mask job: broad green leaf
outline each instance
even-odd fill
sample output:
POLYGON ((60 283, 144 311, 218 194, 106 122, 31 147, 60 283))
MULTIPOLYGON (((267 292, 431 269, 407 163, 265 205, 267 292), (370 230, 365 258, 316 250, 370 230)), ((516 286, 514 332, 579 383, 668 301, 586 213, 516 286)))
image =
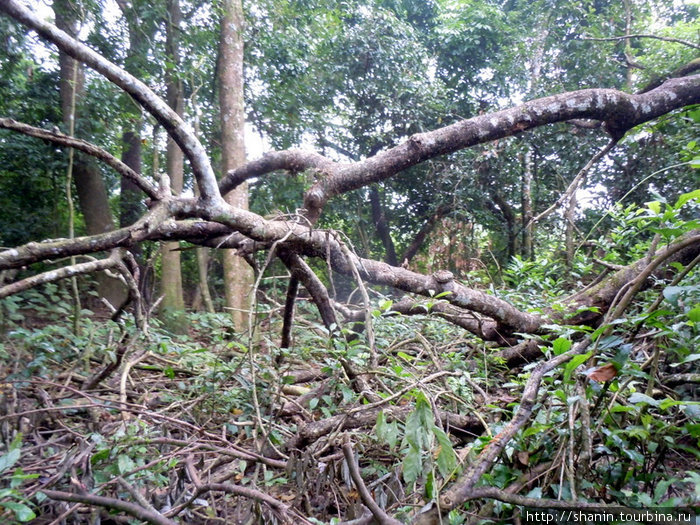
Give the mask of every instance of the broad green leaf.
MULTIPOLYGON (((693 199, 700 199, 700 189, 680 195, 675 205, 674 204, 674 209, 680 209, 684 204, 693 199)), ((697 157, 691 161, 691 166, 696 161, 698 162, 698 166, 693 167, 700 167, 700 157, 697 157)))
POLYGON ((406 483, 413 484, 418 478, 422 472, 422 466, 421 451, 413 446, 410 446, 402 463, 403 476, 406 483))
POLYGON ((560 337, 556 339, 553 343, 553 351, 554 355, 559 355, 566 352, 571 348, 572 342, 568 339, 560 337))
POLYGON ((592 351, 587 353, 574 356, 567 364, 564 371, 564 382, 569 382, 571 375, 576 368, 582 364, 592 356, 592 351))
POLYGON ((443 477, 447 477, 451 473, 457 468, 457 458, 450 440, 446 433, 438 427, 434 425, 433 432, 438 442, 440 449, 437 458, 437 463, 438 469, 443 477))
POLYGON ((689 320, 695 323, 700 323, 700 307, 696 307, 692 309, 687 313, 689 320))
POLYGON ((652 201, 646 203, 647 207, 655 214, 657 215, 660 213, 661 207, 661 203, 658 201, 652 201))
POLYGON ((653 398, 645 394, 639 392, 635 392, 629 396, 628 401, 633 404, 648 404, 657 407, 659 406, 659 402, 653 398))
POLYGON ((0 502, 0 505, 8 509, 13 511, 18 521, 22 522, 26 522, 32 520, 36 518, 36 514, 29 507, 23 503, 17 502, 8 501, 4 502, 0 502))

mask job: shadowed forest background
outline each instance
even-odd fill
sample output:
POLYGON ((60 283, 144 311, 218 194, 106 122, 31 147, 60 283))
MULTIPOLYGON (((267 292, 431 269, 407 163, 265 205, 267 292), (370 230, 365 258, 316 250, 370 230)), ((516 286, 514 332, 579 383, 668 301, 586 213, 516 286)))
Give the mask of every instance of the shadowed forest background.
POLYGON ((0 0, 0 522, 45 524, 188 523, 442 524, 521 523, 528 508, 548 512, 658 509, 697 511, 700 506, 700 218, 700 5, 695 1, 336 0, 0 0))

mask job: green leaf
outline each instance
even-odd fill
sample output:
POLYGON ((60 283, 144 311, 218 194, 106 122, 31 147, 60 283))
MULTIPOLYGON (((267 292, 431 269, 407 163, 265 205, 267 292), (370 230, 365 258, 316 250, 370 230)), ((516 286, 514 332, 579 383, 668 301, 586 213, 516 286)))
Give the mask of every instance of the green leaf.
POLYGON ((402 463, 403 477, 405 482, 412 485, 418 478, 422 472, 422 464, 421 451, 413 446, 410 446, 402 463))
POLYGON ((11 450, 6 454, 0 457, 0 473, 4 472, 10 468, 19 460, 21 453, 20 449, 16 448, 11 450))
POLYGON ((564 382, 569 382, 571 376, 574 370, 590 358, 593 352, 587 352, 589 353, 574 356, 567 364, 564 371, 564 382))
POLYGON ((117 464, 118 472, 121 474, 127 473, 135 468, 135 464, 129 456, 125 454, 120 454, 117 458, 117 464))
POLYGON ((661 203, 658 201, 652 201, 646 203, 647 207, 655 214, 657 215, 660 213, 661 207, 661 203))
POLYGON ((445 478, 457 468, 457 458, 450 440, 446 433, 438 427, 434 425, 433 432, 438 442, 440 449, 437 458, 437 465, 441 475, 445 478))
POLYGON ((664 298, 676 307, 678 304, 678 298, 681 293, 686 290, 686 287, 674 286, 667 286, 663 291, 664 298))
POLYGON ((7 502, 0 502, 0 505, 4 507, 13 511, 18 521, 22 522, 26 522, 32 520, 36 518, 36 514, 29 507, 23 503, 17 502, 5 501, 7 502))
MULTIPOLYGON (((695 199, 700 199, 700 189, 680 195, 673 209, 679 209, 690 200, 695 199)), ((693 165, 693 162, 697 162, 699 164, 692 167, 700 167, 700 157, 696 157, 691 161, 691 165, 693 165)))
POLYGON ((572 342, 568 339, 560 337, 553 342, 553 352, 555 356, 566 352, 571 348, 572 342))
POLYGON ((699 323, 700 321, 700 307, 696 307, 692 309, 687 313, 689 320, 695 323, 699 323))
POLYGON ((659 402, 653 398, 643 393, 635 392, 629 396, 628 401, 633 404, 648 404, 657 407, 659 406, 659 402))
POLYGON ((430 501, 434 499, 437 495, 437 488, 435 482, 435 477, 432 470, 428 472, 426 477, 425 490, 425 498, 430 501))

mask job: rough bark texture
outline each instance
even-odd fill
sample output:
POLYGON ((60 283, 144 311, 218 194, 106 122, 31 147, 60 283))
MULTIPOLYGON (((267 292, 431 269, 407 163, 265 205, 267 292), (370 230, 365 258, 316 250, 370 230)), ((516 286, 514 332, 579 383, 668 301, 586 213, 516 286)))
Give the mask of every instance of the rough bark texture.
MULTIPOLYGON (((183 312, 185 308, 182 281, 179 246, 179 242, 167 242, 162 244, 161 253, 161 293, 163 297, 161 308, 170 329, 184 329, 178 312, 183 312)), ((167 144, 166 169, 173 194, 177 196, 181 194, 183 188, 184 162, 183 152, 170 137, 167 144)), ((167 46, 169 58, 176 69, 180 61, 179 41, 178 32, 180 31, 181 19, 179 0, 168 0, 167 46)), ((181 117, 184 112, 184 104, 183 87, 177 71, 168 70, 166 82, 167 86, 167 100, 170 107, 181 117)))
MULTIPOLYGON (((97 165, 88 157, 78 154, 74 156, 73 177, 80 208, 84 218, 87 235, 103 233, 114 229, 107 192, 97 165)), ((78 129, 79 117, 78 107, 74 107, 74 101, 79 101, 84 95, 84 74, 82 65, 65 53, 59 52, 60 80, 60 97, 65 129, 78 129)), ((79 29, 77 6, 70 0, 56 0, 53 5, 56 18, 56 25, 75 38, 79 29)), ((113 305, 118 306, 122 304, 127 296, 125 288, 117 281, 100 272, 97 276, 99 287, 99 294, 113 305)))
MULTIPOLYGON (((221 117, 222 172, 226 173, 246 163, 244 136, 245 117, 243 93, 243 29, 244 21, 241 0, 224 0, 222 6, 223 15, 221 22, 218 71, 220 76, 219 81, 219 97, 221 117)), ((251 269, 244 259, 228 249, 223 254, 225 295, 227 306, 230 310, 235 328, 239 332, 248 329, 248 320, 251 301, 251 293, 253 277, 251 269)), ((226 202, 232 206, 248 210, 248 191, 247 182, 243 182, 224 195, 226 202)))

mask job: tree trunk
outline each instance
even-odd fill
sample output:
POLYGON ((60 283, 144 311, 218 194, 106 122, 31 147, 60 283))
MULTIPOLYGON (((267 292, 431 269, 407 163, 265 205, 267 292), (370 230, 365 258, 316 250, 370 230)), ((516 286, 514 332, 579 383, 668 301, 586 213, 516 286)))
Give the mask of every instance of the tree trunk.
POLYGON ((565 236, 565 261, 568 268, 572 267, 574 255, 575 255, 574 237, 575 229, 575 213, 577 206, 576 192, 574 191, 571 195, 565 214, 565 221, 566 225, 565 236))
MULTIPOLYGON (((221 117, 222 168, 223 174, 245 163, 244 125, 245 119, 243 89, 243 27, 244 23, 241 0, 223 0, 222 5, 222 12, 218 69, 219 73, 219 97, 221 117)), ((243 258, 239 257, 229 250, 223 252, 224 280, 226 303, 232 315, 234 327, 239 332, 247 329, 251 301, 252 271, 243 258)), ((248 186, 244 182, 225 196, 227 202, 233 206, 248 210, 248 186)))
MULTIPOLYGON (((83 215, 87 234, 92 235, 107 232, 115 229, 110 209, 108 195, 101 174, 92 160, 76 152, 73 168, 73 176, 80 209, 83 215)), ((66 129, 70 129, 70 118, 78 120, 79 113, 78 108, 73 108, 73 100, 80 100, 84 92, 84 74, 82 65, 61 51, 59 55, 60 77, 60 95, 63 118, 66 129)), ((79 28, 77 9, 71 0, 55 0, 53 5, 57 27, 76 38, 79 28)), ((97 276, 99 294, 115 307, 119 307, 127 298, 126 290, 120 282, 100 272, 97 276)), ((79 132, 75 135, 86 135, 86 126, 81 126, 83 133, 79 132)))
POLYGON ((375 185, 370 190, 370 199, 373 221, 377 233, 383 245, 385 252, 384 261, 393 266, 398 266, 397 259, 394 245, 384 211, 379 191, 375 185))
POLYGON ((533 234, 534 226, 531 222, 533 217, 532 204, 532 186, 534 163, 534 153, 529 148, 525 157, 525 163, 524 170, 521 182, 521 196, 522 216, 521 216, 523 228, 522 239, 522 249, 521 254, 524 259, 533 259, 533 234))
MULTIPOLYGON (((161 291, 163 298, 161 305, 161 311, 169 329, 180 331, 186 328, 183 323, 184 301, 180 261, 179 242, 164 242, 161 248, 161 291)), ((167 42, 168 58, 174 66, 175 71, 168 69, 166 75, 167 102, 174 111, 181 117, 184 113, 184 102, 182 82, 178 76, 177 68, 180 62, 179 41, 179 35, 181 19, 179 0, 168 0, 167 42)), ((179 195, 183 188, 184 162, 183 153, 175 142, 169 136, 167 144, 166 169, 174 195, 179 195)))

